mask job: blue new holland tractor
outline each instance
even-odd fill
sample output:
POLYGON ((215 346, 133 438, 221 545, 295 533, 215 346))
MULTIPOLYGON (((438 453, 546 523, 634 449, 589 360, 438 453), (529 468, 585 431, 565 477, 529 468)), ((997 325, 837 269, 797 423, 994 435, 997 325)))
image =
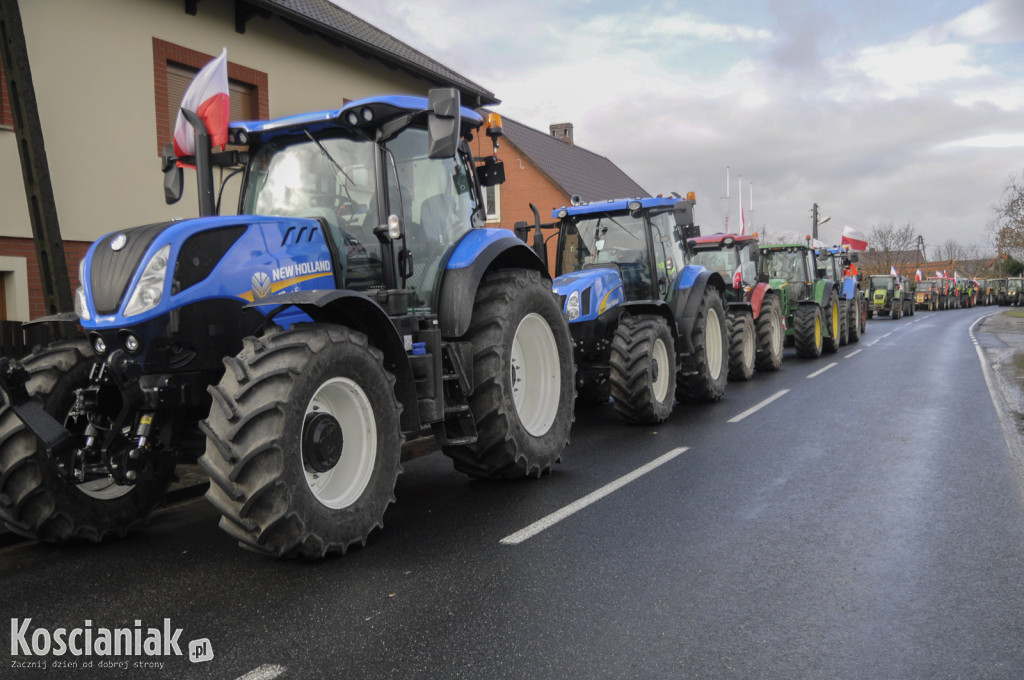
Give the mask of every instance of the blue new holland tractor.
MULTIPOLYGON (((467 144, 484 119, 461 105, 457 89, 432 90, 429 97, 389 96, 354 101, 342 108, 270 121, 231 124, 229 151, 212 153, 202 120, 186 112, 197 131, 197 156, 183 159, 197 168, 201 217, 119 230, 95 242, 81 264, 75 316, 86 337, 52 344, 19 361, 0 360, 0 516, 11 530, 45 542, 120 535, 146 518, 163 497, 178 462, 197 461, 212 481, 206 498, 222 513, 221 527, 244 547, 270 555, 319 557, 365 543, 391 502, 409 440, 431 437, 460 471, 475 477, 540 477, 559 461, 569 436, 575 395, 569 331, 543 262, 508 230, 486 228, 481 186, 503 181, 503 167, 493 156, 478 165, 467 144), (237 215, 216 215, 212 168, 237 167, 243 172, 237 215)), ((181 198, 183 173, 168 152, 164 165, 167 202, 181 198)), ((497 146, 500 118, 486 127, 497 146)))
POLYGON ((611 395, 617 415, 625 422, 638 424, 663 422, 670 415, 676 398, 688 401, 718 401, 724 394, 728 372, 728 341, 723 293, 726 284, 719 272, 689 262, 687 240, 700 234, 693 218, 693 194, 684 199, 676 197, 613 200, 568 206, 552 211, 559 227, 553 288, 562 300, 573 340, 580 400, 603 404, 611 395))

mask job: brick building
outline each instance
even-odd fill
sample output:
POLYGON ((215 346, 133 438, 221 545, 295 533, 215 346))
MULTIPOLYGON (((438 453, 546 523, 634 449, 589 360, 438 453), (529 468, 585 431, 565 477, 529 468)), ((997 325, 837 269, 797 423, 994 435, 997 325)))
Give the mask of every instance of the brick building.
MULTIPOLYGON (((227 47, 233 120, 277 118, 291 114, 340 107, 345 101, 383 93, 424 95, 433 87, 458 87, 465 105, 476 107, 496 104, 493 93, 326 0, 148 0, 139 3, 120 0, 19 0, 19 11, 56 207, 72 287, 77 285, 77 264, 93 241, 116 229, 197 214, 195 182, 186 181, 184 198, 173 206, 164 205, 159 149, 171 139, 174 118, 185 88, 197 70, 227 47)), ((7 81, 0 72, 0 321, 34 319, 54 311, 45 308, 7 81)), ((239 182, 235 178, 226 190, 221 214, 234 213, 239 182)))
MULTIPOLYGON (((574 144, 572 123, 551 124, 548 134, 507 118, 503 118, 503 130, 498 157, 504 164, 506 183, 488 190, 488 222, 511 229, 518 222, 535 223, 530 204, 537 206, 542 223, 551 223, 551 210, 571 203, 574 195, 584 202, 622 198, 645 197, 651 195, 607 158, 574 144)), ((491 139, 479 134, 472 143, 474 156, 480 157, 492 155, 491 139)), ((555 244, 553 239, 548 242, 549 261, 553 263, 555 244)), ((545 230, 546 239, 554 234, 554 230, 545 230)))

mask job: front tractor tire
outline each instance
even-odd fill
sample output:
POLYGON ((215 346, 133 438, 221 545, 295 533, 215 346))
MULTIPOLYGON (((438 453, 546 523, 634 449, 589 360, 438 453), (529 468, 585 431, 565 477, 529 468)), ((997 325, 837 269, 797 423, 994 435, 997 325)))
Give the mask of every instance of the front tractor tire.
POLYGON ((704 292, 692 329, 682 329, 690 334, 693 353, 683 359, 680 363, 676 394, 681 401, 698 402, 715 402, 720 400, 725 392, 728 374, 727 358, 728 350, 724 307, 721 296, 714 288, 709 287, 704 292))
POLYGON ((520 269, 506 269, 487 273, 477 291, 470 326, 464 338, 472 344, 474 387, 467 399, 477 427, 477 442, 444 446, 442 451, 452 458, 455 469, 473 477, 488 478, 540 477, 559 461, 569 438, 575 399, 573 352, 568 327, 557 299, 538 271, 520 269))
POLYGON ((622 421, 632 424, 654 424, 664 422, 671 414, 675 400, 676 370, 674 340, 670 329, 664 318, 657 316, 624 316, 616 329, 611 346, 609 382, 616 412, 622 421))
POLYGON ((822 310, 818 304, 801 304, 794 313, 794 342, 798 357, 807 358, 819 358, 823 351, 822 310))
POLYGON ((779 371, 782 364, 785 333, 783 326, 783 318, 781 304, 778 297, 774 294, 766 295, 762 303, 759 315, 755 323, 757 340, 756 359, 756 368, 760 371, 779 371))
POLYGON ((752 378, 755 368, 756 349, 755 344, 755 328, 752 313, 746 310, 741 311, 732 311, 727 313, 727 331, 729 339, 729 366, 728 379, 735 381, 746 381, 752 378))
MULTIPOLYGON (((168 461, 155 461, 153 474, 133 485, 119 485, 108 479, 98 479, 75 484, 60 474, 56 463, 48 454, 36 436, 26 427, 7 403, 0 407, 0 515, 8 529, 17 534, 43 542, 63 542, 80 539, 98 542, 110 534, 121 538, 130 529, 142 523, 162 500, 173 475, 173 465, 168 461)), ((80 426, 67 417, 75 399, 74 390, 87 386, 94 357, 87 341, 63 341, 49 345, 21 360, 30 377, 26 385, 29 397, 81 439, 84 423, 80 426)))
POLYGON ((209 418, 201 425, 209 440, 199 464, 212 481, 206 498, 223 514, 219 526, 246 548, 272 556, 320 558, 331 552, 345 553, 352 545, 364 546, 371 531, 383 526, 384 511, 394 500, 394 489, 401 467, 400 405, 394 394, 394 377, 384 368, 382 352, 369 345, 366 335, 341 326, 323 324, 300 324, 287 331, 245 338, 241 353, 225 360, 226 370, 219 384, 209 389, 213 399, 209 418))

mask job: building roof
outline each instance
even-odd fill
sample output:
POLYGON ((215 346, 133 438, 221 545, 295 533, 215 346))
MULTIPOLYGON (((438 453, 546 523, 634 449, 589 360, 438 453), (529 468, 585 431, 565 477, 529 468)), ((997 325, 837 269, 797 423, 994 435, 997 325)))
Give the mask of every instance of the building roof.
POLYGON ((583 202, 621 198, 639 198, 651 195, 608 159, 585 149, 559 140, 550 135, 524 125, 503 116, 503 136, 519 149, 557 186, 568 196, 579 195, 583 202))
POLYGON ((279 15, 284 20, 304 30, 317 32, 334 44, 347 47, 364 56, 374 58, 392 66, 396 66, 439 85, 456 87, 461 91, 464 105, 478 107, 500 102, 493 93, 465 77, 327 0, 247 0, 246 4, 263 11, 279 15))

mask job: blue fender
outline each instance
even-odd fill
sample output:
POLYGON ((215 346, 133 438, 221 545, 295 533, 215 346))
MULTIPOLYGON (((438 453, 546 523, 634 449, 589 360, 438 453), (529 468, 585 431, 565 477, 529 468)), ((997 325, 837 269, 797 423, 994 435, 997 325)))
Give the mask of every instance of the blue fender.
POLYGON ((485 274, 494 269, 511 268, 532 269, 538 271, 546 278, 550 277, 542 261, 531 248, 517 238, 511 230, 505 229, 482 228, 470 230, 454 247, 443 270, 438 303, 438 319, 442 336, 448 338, 461 337, 468 331, 471 320, 476 292, 485 274))

